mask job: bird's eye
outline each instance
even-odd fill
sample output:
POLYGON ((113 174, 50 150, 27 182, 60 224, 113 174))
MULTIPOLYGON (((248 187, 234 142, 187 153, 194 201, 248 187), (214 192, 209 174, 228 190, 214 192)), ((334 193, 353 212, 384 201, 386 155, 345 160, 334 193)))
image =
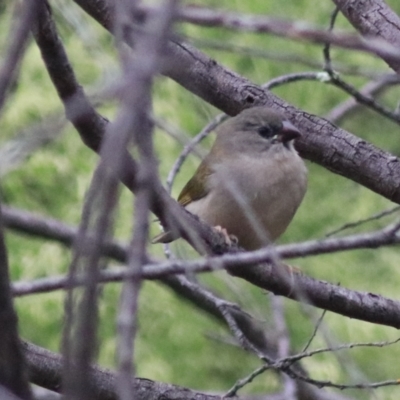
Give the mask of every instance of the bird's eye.
POLYGON ((264 126, 259 127, 257 131, 262 137, 267 138, 267 139, 273 137, 275 133, 273 129, 268 125, 264 125, 264 126))

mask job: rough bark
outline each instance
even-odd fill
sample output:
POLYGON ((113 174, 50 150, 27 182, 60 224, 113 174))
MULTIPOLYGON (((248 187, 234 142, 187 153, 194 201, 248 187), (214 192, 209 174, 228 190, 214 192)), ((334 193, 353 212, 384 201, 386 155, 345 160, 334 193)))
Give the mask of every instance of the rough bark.
MULTIPOLYGON (((169 47, 170 59, 163 71, 164 75, 168 76, 190 91, 216 107, 230 115, 235 115, 243 109, 256 105, 266 105, 282 111, 302 130, 303 136, 298 142, 297 148, 303 157, 319 164, 331 171, 344 176, 395 202, 400 204, 400 163, 397 157, 334 125, 324 119, 307 113, 294 107, 273 94, 232 71, 228 70, 200 51, 186 43, 170 41, 169 47)), ((106 28, 112 31, 112 22, 113 8, 107 0, 75 0, 80 6, 106 28)))
MULTIPOLYGON (((377 37, 383 39, 400 49, 400 17, 382 0, 333 0, 340 10, 354 27, 363 35, 367 37, 377 37)), ((384 54, 378 52, 377 55, 383 59, 391 68, 399 74, 400 72, 400 63, 398 59, 394 59, 384 54)))

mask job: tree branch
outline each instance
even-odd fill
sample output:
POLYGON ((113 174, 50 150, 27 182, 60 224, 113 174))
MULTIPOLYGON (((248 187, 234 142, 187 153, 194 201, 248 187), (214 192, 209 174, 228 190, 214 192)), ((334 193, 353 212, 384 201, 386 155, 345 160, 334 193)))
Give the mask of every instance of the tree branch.
MULTIPOLYGON (((180 8, 177 17, 179 21, 185 22, 205 27, 217 27, 240 31, 259 33, 266 33, 281 37, 289 38, 298 41, 305 41, 320 44, 324 44, 328 43, 343 48, 362 51, 370 53, 379 53, 400 62, 400 58, 396 47, 391 45, 389 41, 382 38, 369 37, 368 40, 357 35, 344 32, 328 32, 324 29, 315 28, 310 24, 304 22, 294 21, 290 21, 257 15, 244 15, 222 10, 213 9, 196 6, 186 6, 180 8)), ((138 20, 143 20, 153 10, 153 6, 141 5, 132 17, 138 20)))
MULTIPOLYGON (((391 87, 400 84, 400 77, 395 74, 385 76, 381 79, 374 81, 370 81, 362 88, 359 91, 361 94, 369 98, 373 98, 380 95, 391 87)), ((353 97, 344 101, 336 106, 327 113, 324 118, 328 119, 334 123, 340 123, 344 118, 353 113, 357 110, 363 106, 353 97)))
MULTIPOLYGON (((353 26, 363 35, 368 38, 373 37, 382 39, 396 47, 398 49, 400 46, 400 17, 382 0, 366 0, 361 2, 356 0, 331 0, 338 6, 340 10, 353 26)), ((380 57, 395 71, 400 75, 400 59, 392 57, 384 52, 381 52, 378 47, 376 54, 380 57)))
MULTIPOLYGON (((219 311, 207 299, 191 290, 177 278, 169 275, 176 274, 214 271, 215 269, 228 268, 231 273, 244 279, 262 288, 295 300, 307 301, 315 306, 354 318, 400 328, 400 303, 375 294, 358 292, 307 277, 293 270, 288 280, 286 273, 282 274, 282 270, 278 271, 270 265, 250 266, 260 262, 264 262, 274 256, 285 258, 303 257, 307 255, 324 254, 328 252, 361 248, 374 248, 384 245, 399 243, 400 238, 396 231, 397 225, 393 225, 381 230, 366 234, 356 235, 340 238, 332 238, 301 243, 278 246, 272 249, 266 248, 252 252, 236 253, 194 261, 185 261, 173 260, 147 266, 143 273, 143 279, 159 279, 195 304, 199 305, 214 315, 219 315, 219 311)), ((55 228, 53 240, 67 242, 67 232, 60 236, 60 223, 46 219, 40 223, 40 218, 35 216, 36 226, 45 228, 46 238, 51 238, 51 225, 55 228)), ((126 262, 126 249, 115 243, 106 245, 103 251, 110 256, 121 262, 126 262)), ((64 282, 62 278, 39 281, 36 290, 43 291, 58 289, 64 287, 64 282)), ((108 281, 120 281, 125 274, 130 274, 124 269, 111 271, 103 271, 98 279, 108 281)), ((5 207, 4 219, 6 225, 18 226, 18 230, 23 230, 23 224, 24 220, 16 218, 18 213, 14 210, 11 214, 5 207)), ((68 228, 68 234, 73 235, 72 228, 68 228)), ((28 226, 31 234, 33 226, 28 226)), ((41 234, 42 229, 36 232, 41 234)), ((26 221, 27 212, 24 216, 26 221)))
MULTIPOLYGON (((183 42, 170 41, 169 50, 171 59, 163 71, 164 75, 168 76, 190 91, 221 110, 230 115, 235 115, 243 109, 256 105, 265 105, 282 111, 303 131, 303 137, 297 142, 297 147, 302 156, 325 167, 331 171, 348 178, 395 202, 400 204, 400 163, 398 158, 391 154, 382 150, 321 118, 306 113, 292 106, 276 96, 235 73, 225 68, 195 48, 183 42)), ((111 31, 113 10, 108 0, 73 0, 101 24, 111 31)))
POLYGON ((29 30, 33 19, 37 11, 37 7, 36 0, 27 0, 22 4, 21 8, 19 4, 16 5, 15 10, 16 11, 14 16, 16 20, 12 25, 13 31, 10 36, 9 45, 0 72, 0 110, 3 108, 8 91, 15 79, 19 69, 19 65, 24 54, 29 35, 29 30), (21 15, 17 15, 19 11, 21 15))
POLYGON ((21 347, 18 332, 18 319, 13 303, 9 272, 8 258, 3 229, 2 217, 0 212, 0 339, 0 388, 4 388, 20 399, 25 400, 32 400, 32 395, 27 378, 25 361, 21 347))
MULTIPOLYGON (((62 358, 60 355, 27 342, 23 342, 26 357, 28 362, 29 376, 32 383, 59 393, 61 392, 62 358)), ((146 379, 135 378, 134 383, 135 391, 137 400, 160 399, 171 400, 175 399, 190 400, 197 398, 208 400, 220 400, 220 396, 216 396, 197 393, 188 389, 168 384, 156 382, 146 379)), ((91 399, 96 400, 119 400, 116 391, 116 377, 111 371, 94 366, 90 368, 89 374, 91 386, 96 389, 91 399)))

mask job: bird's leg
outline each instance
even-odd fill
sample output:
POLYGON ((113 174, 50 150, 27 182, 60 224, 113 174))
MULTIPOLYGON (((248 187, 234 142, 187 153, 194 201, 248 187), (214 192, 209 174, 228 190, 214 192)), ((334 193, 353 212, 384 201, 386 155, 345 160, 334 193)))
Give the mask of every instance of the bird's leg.
POLYGON ((234 235, 230 235, 227 231, 226 229, 221 226, 217 225, 219 226, 214 226, 214 229, 219 233, 223 235, 225 243, 229 246, 236 245, 238 242, 238 238, 234 235))
POLYGON ((284 263, 281 263, 280 266, 281 266, 290 274, 298 274, 303 275, 303 271, 298 267, 284 263))

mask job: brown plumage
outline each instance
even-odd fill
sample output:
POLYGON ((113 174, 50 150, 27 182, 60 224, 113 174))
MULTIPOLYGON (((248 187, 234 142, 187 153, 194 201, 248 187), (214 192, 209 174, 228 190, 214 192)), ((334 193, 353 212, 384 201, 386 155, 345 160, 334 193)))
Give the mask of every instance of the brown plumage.
MULTIPOLYGON (((222 124, 216 131, 217 137, 209 153, 202 162, 193 176, 183 188, 178 198, 179 203, 208 223, 214 226, 220 226, 238 238, 239 245, 249 250, 257 249, 276 239, 283 233, 293 217, 305 194, 307 183, 307 172, 304 164, 293 147, 293 140, 300 136, 299 131, 280 114, 266 107, 254 107, 244 111, 222 124)), ((167 242, 177 239, 169 231, 156 237, 154 242, 167 242)))

